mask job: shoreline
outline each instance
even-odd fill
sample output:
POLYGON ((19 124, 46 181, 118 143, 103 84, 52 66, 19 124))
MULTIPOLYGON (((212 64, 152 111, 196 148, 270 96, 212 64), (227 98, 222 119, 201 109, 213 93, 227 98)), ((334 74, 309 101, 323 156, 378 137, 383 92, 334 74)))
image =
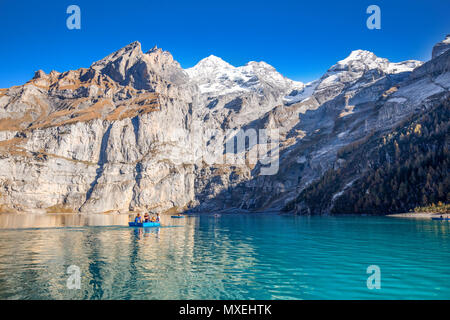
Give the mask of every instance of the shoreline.
POLYGON ((386 215, 386 217, 403 218, 408 218, 425 219, 438 218, 442 216, 442 217, 446 218, 450 218, 450 214, 436 213, 426 213, 428 212, 421 213, 417 213, 413 212, 415 213, 406 213, 392 214, 386 215))
MULTIPOLYGON (((340 214, 318 215, 305 215, 308 216, 327 216, 331 217, 354 216, 362 217, 373 216, 397 218, 429 219, 438 217, 450 218, 450 213, 408 212, 410 213, 399 213, 383 215, 383 214, 378 215, 358 214, 340 214)), ((125 212, 115 211, 94 213, 66 212, 43 212, 39 210, 34 211, 16 212, 1 212, 0 215, 31 215, 29 216, 37 215, 60 216, 64 215, 71 216, 95 216, 93 215, 106 216, 134 215, 138 212, 131 212, 133 211, 125 212)), ((274 214, 292 216, 298 216, 294 214, 283 214, 278 211, 273 211, 251 212, 244 210, 222 210, 213 213, 216 214, 244 214, 256 215, 261 214, 274 214)), ((212 212, 194 212, 186 213, 188 212, 180 214, 188 216, 192 215, 213 214, 212 212)), ((163 213, 162 216, 168 216, 171 214, 163 213)))

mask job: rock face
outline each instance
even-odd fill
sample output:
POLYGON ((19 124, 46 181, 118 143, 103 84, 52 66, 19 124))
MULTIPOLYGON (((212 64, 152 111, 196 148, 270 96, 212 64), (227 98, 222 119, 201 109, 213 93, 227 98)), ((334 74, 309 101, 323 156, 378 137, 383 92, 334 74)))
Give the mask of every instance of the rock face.
POLYGON ((433 59, 425 64, 415 61, 392 63, 367 51, 357 50, 333 66, 318 80, 305 84, 287 79, 265 62, 251 62, 241 67, 234 67, 213 55, 184 71, 169 53, 155 47, 146 53, 142 52, 140 43, 134 42, 84 69, 65 72, 36 72, 35 77, 24 85, 0 90, 0 211, 85 212, 122 212, 145 209, 157 212, 198 211, 232 209, 262 210, 282 207, 313 180, 319 178, 328 168, 338 166, 337 149, 375 132, 387 130, 413 113, 421 112, 437 101, 448 98, 450 83, 450 51, 442 52, 442 44, 433 50, 433 59), (267 158, 228 161, 230 154, 250 157, 253 150, 269 150, 276 161, 276 170, 269 175, 264 173, 267 158), (258 138, 230 151, 225 147, 240 133, 258 132, 258 138), (278 137, 268 148, 260 132, 278 132, 278 137))
POLYGON ((445 39, 434 46, 432 52, 432 58, 435 58, 450 49, 450 34, 448 35, 447 35, 445 39))
POLYGON ((90 68, 62 73, 52 72, 48 75, 40 70, 26 85, 0 91, 0 158, 0 201, 4 211, 25 211, 30 210, 100 212, 141 208, 163 211, 175 208, 184 208, 194 196, 194 178, 192 165, 176 163, 179 158, 191 151, 188 147, 194 102, 197 88, 189 83, 187 75, 169 53, 155 49, 146 54, 142 53, 140 44, 136 42, 93 64, 90 68))

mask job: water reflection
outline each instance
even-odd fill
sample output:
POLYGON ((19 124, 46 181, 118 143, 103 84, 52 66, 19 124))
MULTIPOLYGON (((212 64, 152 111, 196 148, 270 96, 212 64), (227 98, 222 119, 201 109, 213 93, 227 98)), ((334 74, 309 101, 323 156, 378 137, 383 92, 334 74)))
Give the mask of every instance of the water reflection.
POLYGON ((39 228, 62 227, 85 226, 114 226, 121 225, 126 226, 131 219, 129 215, 125 214, 107 215, 109 214, 0 214, 0 229, 13 228, 39 228))
POLYGON ((450 264, 450 241, 449 226, 428 221, 413 221, 382 218, 310 218, 240 215, 205 215, 183 219, 172 219, 164 215, 161 228, 127 228, 128 216, 86 216, 76 215, 22 216, 0 215, 0 290, 0 299, 300 299, 423 298, 444 299, 450 297, 450 275, 447 271, 450 264), (366 267, 372 264, 380 265, 383 275, 382 290, 377 292, 366 290, 366 267), (75 265, 81 269, 81 290, 71 290, 66 287, 67 267, 75 265), (21 226, 29 229, 16 229, 21 226))

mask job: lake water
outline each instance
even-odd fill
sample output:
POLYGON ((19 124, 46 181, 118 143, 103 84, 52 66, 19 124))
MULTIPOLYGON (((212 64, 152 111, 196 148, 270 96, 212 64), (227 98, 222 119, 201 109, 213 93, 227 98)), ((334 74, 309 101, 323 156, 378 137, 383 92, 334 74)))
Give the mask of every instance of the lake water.
POLYGON ((0 215, 0 299, 450 299, 450 226, 448 222, 380 217, 299 217, 268 214, 234 215, 203 215, 179 219, 163 216, 164 227, 143 229, 126 227, 128 216, 42 215, 0 215), (381 288, 369 290, 367 286, 367 268, 371 265, 379 266, 381 273, 381 288), (67 279, 71 276, 66 272, 70 265, 79 266, 81 273, 81 289, 67 289, 67 279))

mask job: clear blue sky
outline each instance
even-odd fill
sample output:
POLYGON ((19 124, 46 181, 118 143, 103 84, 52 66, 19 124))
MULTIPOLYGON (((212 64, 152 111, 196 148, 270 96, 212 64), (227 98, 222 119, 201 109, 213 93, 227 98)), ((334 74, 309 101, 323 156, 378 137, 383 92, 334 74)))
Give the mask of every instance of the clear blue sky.
POLYGON ((184 68, 190 67, 203 58, 211 54, 218 56, 236 66, 242 65, 251 60, 265 61, 273 66, 284 75, 295 80, 308 81, 317 78, 337 61, 344 58, 354 49, 365 49, 396 62, 408 59, 429 60, 433 44, 443 39, 450 31, 450 0, 369 0, 342 1, 300 0, 228 0, 224 1, 170 0, 122 0, 94 1, 74 0, 36 1, 0 0, 0 88, 21 84, 29 80, 37 69, 63 71, 85 67, 133 41, 141 41, 144 52, 155 45, 171 52, 184 68), (67 30, 66 25, 66 9, 71 3, 81 7, 81 30, 67 30), (366 28, 366 7, 376 3, 381 9, 381 30, 370 30, 366 28))

